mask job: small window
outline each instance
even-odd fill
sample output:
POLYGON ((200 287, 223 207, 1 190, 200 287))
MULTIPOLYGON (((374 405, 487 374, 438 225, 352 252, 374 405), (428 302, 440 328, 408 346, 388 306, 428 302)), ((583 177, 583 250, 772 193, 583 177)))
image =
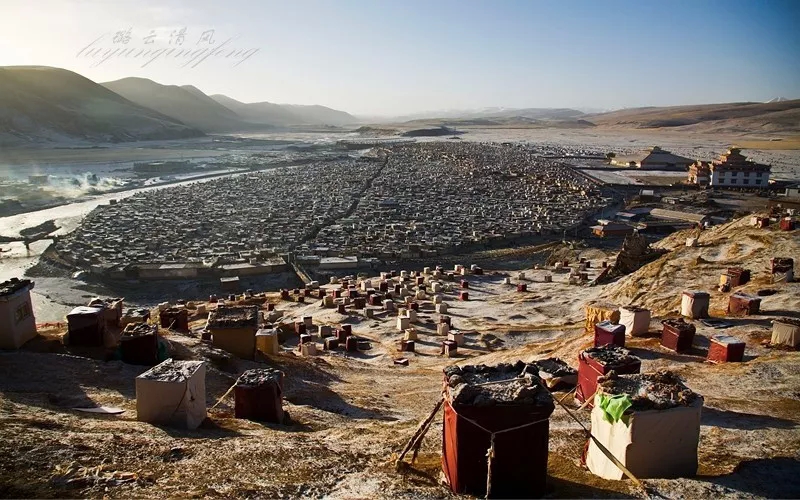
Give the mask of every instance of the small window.
POLYGON ((15 312, 15 319, 16 323, 20 323, 31 315, 31 311, 30 304, 26 302, 17 308, 15 312))
POLYGON ((747 178, 745 178, 743 182, 743 184, 750 184, 750 180, 747 178))
POLYGON ((733 178, 735 179, 731 179, 730 183, 733 184, 737 184, 737 179, 733 178))

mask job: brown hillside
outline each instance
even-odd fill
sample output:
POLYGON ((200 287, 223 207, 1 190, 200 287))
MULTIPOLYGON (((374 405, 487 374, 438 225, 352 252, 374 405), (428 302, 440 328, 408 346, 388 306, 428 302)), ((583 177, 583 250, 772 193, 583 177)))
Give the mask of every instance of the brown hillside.
POLYGON ((686 106, 634 108, 587 116, 586 119, 599 126, 611 128, 669 129, 704 132, 760 133, 800 133, 800 99, 773 103, 734 103, 686 106))

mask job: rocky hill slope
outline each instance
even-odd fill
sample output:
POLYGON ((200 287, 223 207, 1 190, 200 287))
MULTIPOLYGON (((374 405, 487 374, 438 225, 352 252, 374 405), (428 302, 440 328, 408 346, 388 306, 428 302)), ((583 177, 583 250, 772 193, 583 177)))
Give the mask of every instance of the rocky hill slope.
POLYGON ((255 126, 242 120, 236 113, 221 105, 193 86, 162 85, 151 80, 143 78, 124 78, 119 80, 102 83, 104 87, 143 107, 156 110, 180 122, 208 133, 215 132, 230 132, 251 129, 255 126))
MULTIPOLYGON (((754 278, 740 290, 754 294, 758 289, 770 287, 769 262, 772 257, 795 257, 800 255, 800 240, 796 231, 788 232, 780 231, 775 228, 765 230, 753 227, 748 216, 700 233, 697 247, 685 247, 686 238, 694 234, 692 230, 677 232, 653 245, 670 252, 636 272, 608 286, 600 297, 620 305, 637 304, 650 309, 660 316, 673 314, 679 310, 682 290, 696 290, 713 292, 719 283, 719 276, 730 267, 740 266, 750 270, 754 278)), ((766 310, 800 311, 800 285, 788 284, 791 293, 764 296, 762 304, 766 310)), ((711 311, 723 315, 727 306, 727 294, 712 293, 711 311)))
POLYGON ((319 105, 302 105, 280 104, 268 102, 244 103, 220 94, 216 94, 209 97, 234 112, 243 119, 253 123, 277 126, 312 125, 318 125, 339 126, 352 124, 356 122, 356 118, 345 112, 319 105))
POLYGON ((0 145, 12 145, 36 142, 75 141, 102 142, 116 142, 159 139, 175 139, 202 136, 202 132, 155 110, 141 106, 73 72, 57 68, 32 66, 0 67, 0 145))
POLYGON ((760 103, 735 103, 685 106, 630 108, 601 114, 587 115, 583 118, 600 127, 615 129, 658 129, 676 131, 715 133, 769 133, 792 134, 800 133, 800 100, 787 100, 778 102, 760 103))

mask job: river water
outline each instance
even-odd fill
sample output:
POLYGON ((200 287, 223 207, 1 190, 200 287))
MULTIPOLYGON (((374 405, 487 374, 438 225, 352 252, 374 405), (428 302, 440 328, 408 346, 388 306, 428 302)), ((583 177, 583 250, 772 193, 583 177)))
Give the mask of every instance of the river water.
POLYGON ((81 197, 78 201, 64 205, 0 218, 0 236, 19 237, 22 229, 34 227, 52 219, 60 229, 53 234, 60 235, 67 234, 76 228, 84 217, 99 205, 107 204, 113 199, 122 199, 141 192, 206 181, 217 178, 233 175, 239 175, 249 172, 223 170, 174 177, 186 179, 185 180, 168 184, 160 184, 118 192, 81 197), (214 177, 208 177, 199 179, 195 177, 210 175, 221 174, 214 177))
MULTIPOLYGON (((37 226, 52 219, 59 228, 52 234, 63 235, 75 230, 86 215, 100 205, 107 204, 113 199, 122 199, 141 192, 188 184, 205 182, 212 179, 249 173, 238 171, 231 173, 220 171, 200 174, 221 173, 219 176, 200 179, 190 179, 166 185, 159 185, 100 195, 94 195, 66 205, 0 218, 0 235, 10 237, 19 237, 20 230, 37 226)), ((32 298, 34 314, 38 323, 64 321, 64 317, 74 305, 87 303, 86 298, 93 295, 81 290, 81 282, 64 278, 36 278, 32 298)), ((37 264, 42 253, 48 248, 52 239, 34 241, 27 249, 22 242, 0 243, 0 282, 16 277, 22 277, 29 268, 37 264)))

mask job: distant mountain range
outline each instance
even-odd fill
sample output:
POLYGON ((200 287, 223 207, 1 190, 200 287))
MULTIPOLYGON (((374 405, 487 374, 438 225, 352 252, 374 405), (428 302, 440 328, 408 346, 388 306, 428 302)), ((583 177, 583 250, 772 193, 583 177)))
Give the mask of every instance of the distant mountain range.
POLYGON ((709 133, 788 133, 792 134, 800 132, 800 100, 783 100, 767 103, 730 103, 722 104, 632 108, 594 115, 585 115, 584 119, 599 127, 625 129, 629 128, 646 129, 668 129, 678 131, 709 133))
POLYGON ((488 107, 486 108, 461 110, 455 109, 417 113, 388 118, 374 120, 374 121, 401 122, 427 121, 437 119, 444 120, 448 119, 463 120, 486 119, 497 119, 522 118, 538 120, 547 120, 577 118, 584 114, 579 110, 568 108, 516 108, 488 107))
POLYGON ((214 94, 209 97, 221 105, 233 111, 242 118, 252 123, 263 123, 278 126, 307 125, 330 125, 337 126, 348 125, 356 123, 356 118, 345 112, 318 105, 303 105, 277 104, 268 102, 248 103, 243 103, 224 95, 214 94))
POLYGON ((220 94, 209 96, 192 85, 177 86, 160 84, 144 78, 126 78, 100 84, 139 105, 160 111, 165 114, 206 133, 214 133, 239 132, 268 129, 276 127, 307 126, 317 126, 321 125, 338 126, 355 123, 356 119, 348 113, 317 105, 297 105, 277 104, 268 102, 244 103, 220 94))
POLYGON ((769 133, 792 134, 800 133, 800 101, 778 98, 766 103, 732 103, 722 104, 632 108, 600 113, 585 113, 571 108, 529 108, 513 109, 491 108, 467 111, 449 111, 404 121, 407 116, 399 118, 392 123, 400 129, 411 127, 442 125, 453 127, 540 128, 586 128, 595 127, 601 129, 655 129, 707 133, 769 133))
POLYGON ((0 67, 0 145, 35 142, 56 142, 79 139, 95 142, 112 142, 154 139, 174 139, 200 136, 202 132, 155 110, 138 105, 111 91, 71 71, 49 67, 21 66, 17 67, 0 67))
MULTIPOLYGON (((263 131, 302 126, 320 126, 341 127, 355 124, 358 120, 348 113, 317 105, 290 105, 267 102, 245 103, 220 94, 207 95, 194 86, 163 85, 145 78, 128 78, 99 84, 69 70, 38 66, 0 67, 0 146, 72 141, 93 143, 192 138, 206 134, 263 131)), ((453 127, 543 128, 658 129, 706 133, 763 133, 800 134, 800 100, 790 100, 780 97, 765 103, 736 103, 705 105, 635 108, 588 114, 572 108, 485 108, 473 110, 450 110, 427 114, 409 115, 392 119, 393 127, 381 127, 381 134, 404 132, 411 128, 453 127)), ((362 127, 362 131, 373 131, 375 127, 362 127)))
POLYGON ((233 111, 223 106, 212 99, 193 86, 162 85, 151 80, 142 78, 125 78, 117 81, 101 83, 102 86, 129 100, 138 105, 148 108, 158 110, 162 113, 180 122, 197 129, 205 133, 238 131, 247 128, 244 121, 233 111))
POLYGON ((145 78, 129 78, 98 84, 71 71, 52 67, 18 66, 0 68, 0 145, 66 141, 111 142, 198 137, 208 133, 245 132, 297 126, 339 126, 355 123, 356 119, 347 113, 318 105, 290 105, 265 102, 243 103, 223 95, 209 96, 194 86, 163 85, 145 78))
POLYGON ((579 128, 590 127, 594 125, 582 118, 586 115, 581 111, 569 108, 484 108, 477 110, 451 110, 434 113, 428 117, 422 115, 408 115, 397 119, 394 123, 400 123, 403 127, 440 125, 454 127, 467 127, 534 128, 579 128))

